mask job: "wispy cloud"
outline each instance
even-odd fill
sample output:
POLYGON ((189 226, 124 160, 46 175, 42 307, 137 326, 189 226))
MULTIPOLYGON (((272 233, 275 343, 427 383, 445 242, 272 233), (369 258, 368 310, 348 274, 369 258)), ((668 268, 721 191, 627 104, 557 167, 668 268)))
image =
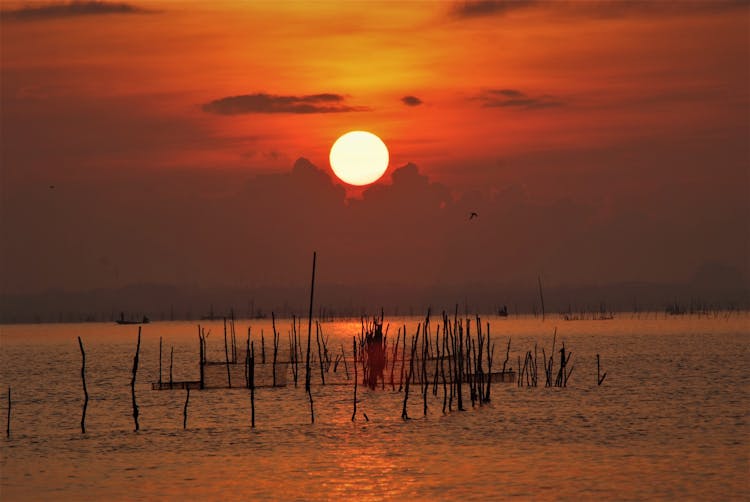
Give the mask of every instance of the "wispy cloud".
POLYGON ((485 90, 473 99, 477 99, 481 101, 483 107, 500 107, 517 108, 530 110, 556 107, 563 106, 562 102, 549 95, 534 96, 530 96, 520 90, 504 88, 502 89, 495 89, 485 90))
POLYGON ((633 16, 668 16, 718 13, 738 9, 748 9, 750 5, 747 0, 684 0, 680 1, 644 0, 563 0, 553 1, 531 0, 478 0, 455 2, 449 11, 451 17, 462 19, 491 16, 502 16, 512 12, 532 8, 551 11, 557 14, 563 14, 593 18, 613 18, 633 16))
POLYGON ((468 1, 458 2, 454 4, 450 12, 453 17, 462 18, 467 18, 506 14, 512 11, 523 9, 538 4, 537 0, 479 0, 477 1, 468 1))
POLYGON ((3 19, 14 21, 36 21, 83 16, 114 14, 137 14, 152 13, 156 11, 146 9, 127 3, 118 3, 99 1, 72 1, 74 2, 33 6, 29 5, 17 9, 3 10, 2 15, 3 19))
POLYGON ((282 113, 301 114, 334 113, 369 111, 368 107, 356 107, 345 104, 344 96, 337 94, 328 93, 300 96, 273 95, 264 93, 251 94, 225 97, 203 104, 202 109, 206 112, 224 115, 232 115, 258 113, 282 113))
POLYGON ((408 95, 401 98, 402 103, 408 106, 413 107, 421 105, 423 101, 417 97, 412 95, 408 95))

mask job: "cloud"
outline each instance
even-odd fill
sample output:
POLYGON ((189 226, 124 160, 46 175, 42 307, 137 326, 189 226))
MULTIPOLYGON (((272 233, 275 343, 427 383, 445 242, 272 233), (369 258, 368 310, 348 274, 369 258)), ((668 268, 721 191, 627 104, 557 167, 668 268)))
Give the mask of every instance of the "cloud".
POLYGON ((503 15, 513 11, 523 9, 532 6, 538 2, 535 0, 482 0, 478 1, 467 1, 455 3, 451 11, 451 16, 459 18, 468 18, 495 15, 503 15))
POLYGON ((99 1, 72 1, 72 2, 61 4, 51 4, 39 6, 27 6, 11 10, 6 10, 2 12, 3 18, 8 20, 23 21, 34 21, 74 17, 95 15, 114 14, 136 14, 151 13, 155 11, 145 9, 126 3, 115 3, 99 1))
POLYGON ((478 99, 483 102, 483 107, 491 108, 498 107, 518 108, 531 110, 563 106, 563 103, 548 95, 543 95, 536 97, 529 96, 521 91, 514 89, 490 89, 483 92, 474 99, 478 99))
POLYGON ((408 95, 403 97, 402 96, 401 101, 406 105, 412 107, 421 105, 424 102, 416 96, 408 95))
POLYGON ((739 9, 748 9, 748 4, 746 0, 717 0, 713 1, 691 0, 676 2, 644 0, 620 1, 597 0, 585 1, 562 0, 556 1, 522 0, 480 0, 458 2, 453 5, 449 12, 450 17, 461 19, 494 16, 503 16, 512 12, 530 8, 552 11, 556 14, 564 14, 592 18, 614 18, 636 16, 661 16, 694 15, 718 13, 739 9))
POLYGON ((232 115, 256 113, 288 113, 299 114, 334 113, 368 111, 368 107, 355 107, 344 104, 345 99, 342 95, 329 93, 300 96, 271 95, 264 93, 251 94, 225 97, 215 100, 203 105, 202 109, 206 112, 222 115, 232 115))

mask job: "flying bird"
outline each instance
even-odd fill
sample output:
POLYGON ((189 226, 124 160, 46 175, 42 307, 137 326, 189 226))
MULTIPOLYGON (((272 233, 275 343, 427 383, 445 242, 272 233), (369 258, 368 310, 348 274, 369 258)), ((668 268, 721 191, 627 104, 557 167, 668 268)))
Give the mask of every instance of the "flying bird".
POLYGON ((469 218, 469 220, 471 220, 477 217, 478 217, 478 213, 474 212, 471 212, 469 218))

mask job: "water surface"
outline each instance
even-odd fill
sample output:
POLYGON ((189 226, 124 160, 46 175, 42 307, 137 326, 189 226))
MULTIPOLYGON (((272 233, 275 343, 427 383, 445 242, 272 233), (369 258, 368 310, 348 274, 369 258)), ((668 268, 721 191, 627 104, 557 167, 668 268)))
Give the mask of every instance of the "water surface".
MULTIPOLYGON (((241 499, 273 498, 308 500, 350 498, 373 500, 412 497, 423 499, 661 499, 731 500, 747 498, 750 449, 748 359, 750 332, 748 314, 711 317, 636 318, 624 313, 609 321, 554 321, 529 318, 489 318, 496 362, 504 360, 506 340, 511 336, 511 363, 538 344, 549 352, 555 326, 558 346, 563 339, 575 366, 567 388, 529 388, 508 384, 493 385, 491 404, 442 414, 443 392, 429 396, 427 417, 416 392, 409 402, 410 421, 401 420, 402 392, 359 389, 358 418, 352 423, 352 386, 320 386, 318 373, 313 378, 315 423, 311 425, 309 407, 302 385, 256 390, 256 429, 250 428, 250 397, 246 388, 191 391, 187 430, 182 429, 185 390, 153 391, 149 383, 158 379, 159 336, 164 341, 164 376, 168 370, 170 347, 174 346, 174 380, 198 380, 198 341, 196 324, 180 322, 144 324, 136 392, 141 415, 139 433, 133 430, 130 381, 138 327, 109 324, 13 325, 0 326, 0 390, 12 386, 11 438, 2 440, 0 496, 3 500, 74 499, 241 499), (86 435, 80 433, 81 392, 79 335, 86 346, 89 400, 86 435), (602 386, 597 386, 596 353, 608 375, 602 386)), ((360 333, 359 321, 323 323, 330 346, 351 348, 351 337, 360 333)), ((210 359, 223 357, 223 325, 206 322, 210 359)), ((237 321, 238 338, 244 339, 249 325, 256 340, 262 330, 269 341, 270 320, 237 321)), ((420 318, 390 319, 390 336, 403 324, 412 335, 420 318)), ((290 320, 276 321, 285 345, 290 320)), ((2 396, 2 425, 8 401, 2 396)))

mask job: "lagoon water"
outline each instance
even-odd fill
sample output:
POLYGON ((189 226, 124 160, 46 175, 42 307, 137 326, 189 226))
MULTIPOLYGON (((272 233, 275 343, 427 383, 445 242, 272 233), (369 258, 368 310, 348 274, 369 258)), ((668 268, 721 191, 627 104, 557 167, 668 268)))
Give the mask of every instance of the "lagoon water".
MULTIPOLYGON (((401 420, 402 392, 359 388, 358 418, 352 423, 352 386, 321 386, 317 372, 312 374, 315 420, 312 425, 304 385, 256 390, 256 429, 250 428, 250 398, 247 389, 191 390, 186 431, 182 426, 185 390, 153 391, 150 384, 158 379, 159 336, 165 341, 164 372, 168 373, 169 347, 174 346, 174 380, 198 380, 198 342, 196 322, 160 322, 144 325, 136 390, 140 413, 140 432, 133 432, 130 381, 138 327, 110 324, 0 325, 0 424, 5 425, 8 386, 12 387, 11 436, 0 440, 0 498, 4 500, 108 500, 199 499, 370 500, 414 498, 423 500, 572 499, 642 499, 746 500, 750 495, 750 384, 749 379, 750 317, 746 312, 708 316, 625 315, 606 321, 542 321, 531 317, 489 318, 497 365, 504 359, 507 340, 511 336, 511 364, 537 343, 550 351, 553 329, 572 355, 573 370, 567 388, 520 388, 513 384, 493 384, 490 404, 442 414, 442 393, 429 397, 427 417, 417 392, 409 402, 410 421, 401 420), (80 433, 81 392, 79 335, 86 349, 89 402, 86 434, 80 433), (597 387, 596 354, 600 354, 606 381, 597 387)), ((351 337, 360 333, 359 322, 337 321, 322 324, 333 348, 342 344, 351 352, 351 337)), ((223 357, 222 323, 209 322, 209 359, 223 357)), ((270 320, 238 320, 238 335, 252 326, 252 333, 271 332, 270 320)), ((394 326, 405 324, 412 335, 420 318, 385 319, 394 326)), ((284 345, 291 321, 277 320, 284 345)))

